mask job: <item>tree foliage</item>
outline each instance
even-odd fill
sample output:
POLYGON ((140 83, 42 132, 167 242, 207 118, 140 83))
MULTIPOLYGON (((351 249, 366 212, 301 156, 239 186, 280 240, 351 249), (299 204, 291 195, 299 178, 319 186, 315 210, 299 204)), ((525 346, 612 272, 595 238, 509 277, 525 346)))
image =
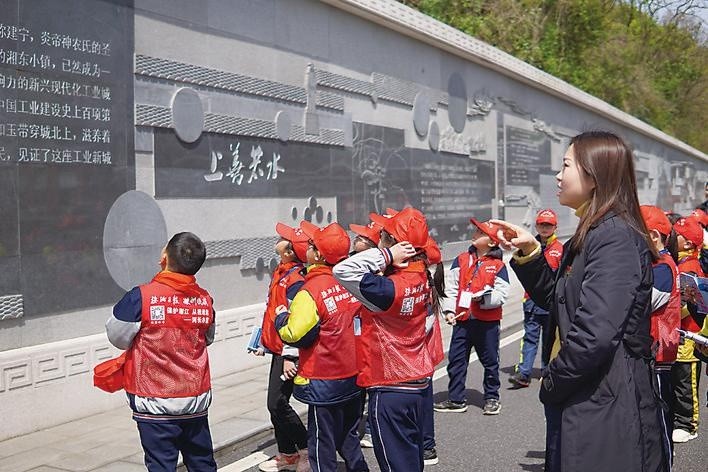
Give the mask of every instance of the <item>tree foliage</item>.
POLYGON ((491 44, 536 67, 564 80, 703 151, 708 153, 708 133, 704 133, 708 96, 708 42, 701 14, 706 14, 706 1, 687 0, 404 0, 402 2, 479 39, 491 44))

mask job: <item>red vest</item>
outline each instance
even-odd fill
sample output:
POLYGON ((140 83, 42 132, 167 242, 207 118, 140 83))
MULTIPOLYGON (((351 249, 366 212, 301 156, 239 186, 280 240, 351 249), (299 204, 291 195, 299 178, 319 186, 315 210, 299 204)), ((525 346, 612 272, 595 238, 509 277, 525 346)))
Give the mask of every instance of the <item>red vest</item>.
POLYGON ((304 279, 300 271, 303 267, 301 263, 292 262, 285 264, 279 264, 273 274, 269 289, 265 312, 263 317, 261 341, 264 347, 274 354, 282 355, 283 343, 278 334, 274 324, 276 316, 276 308, 281 305, 288 307, 287 292, 288 288, 295 283, 304 279))
MULTIPOLYGON (((207 291, 194 284, 196 290, 187 294, 153 280, 150 284, 140 286, 142 301, 142 312, 141 327, 128 352, 124 370, 126 392, 145 397, 172 398, 198 396, 210 390, 210 374, 205 333, 214 321, 211 298, 207 291)), ((181 275, 194 281, 194 277, 181 275)))
POLYGON ((485 256, 478 258, 467 252, 458 255, 458 262, 460 270, 459 279, 458 292, 456 304, 456 315, 462 314, 456 319, 463 321, 470 319, 470 314, 476 319, 483 321, 499 321, 502 317, 502 306, 491 309, 482 309, 479 301, 473 301, 469 308, 463 308, 459 306, 460 299, 462 292, 466 290, 474 293, 483 290, 485 286, 489 286, 494 287, 496 276, 504 265, 502 260, 485 256))
MULTIPOLYGON (((679 261, 678 267, 678 271, 686 273, 691 272, 695 273, 698 277, 703 277, 705 276, 700 266, 700 263, 696 255, 692 254, 679 261)), ((690 314, 681 320, 681 329, 693 332, 699 332, 702 328, 696 322, 690 314)))
POLYGON ((300 355, 298 374, 305 378, 326 380, 343 379, 351 377, 357 374, 357 366, 354 325, 354 316, 358 313, 361 303, 336 281, 332 274, 332 268, 328 266, 318 266, 308 271, 305 277, 305 283, 301 290, 307 291, 316 303, 320 326, 318 337, 312 345, 299 350, 300 355))
POLYGON ((663 363, 672 363, 676 360, 678 349, 680 335, 676 329, 681 325, 681 301, 678 269, 671 256, 667 252, 660 255, 660 260, 653 265, 665 264, 669 266, 672 272, 674 282, 668 303, 655 311, 651 315, 651 336, 658 344, 658 350, 656 354, 656 361, 663 363))
POLYGON ((432 375, 435 365, 431 355, 430 342, 426 337, 425 322, 428 311, 430 289, 424 263, 414 262, 404 269, 397 269, 389 278, 394 284, 395 298, 390 308, 383 312, 373 312, 363 306, 360 312, 362 328, 360 351, 362 356, 357 384, 363 387, 390 385, 413 380, 423 379, 432 375))
MULTIPOLYGON (((543 251, 544 256, 550 268, 556 271, 560 265, 563 253, 563 244, 555 237, 551 243, 546 245, 543 251)), ((531 297, 525 291, 523 300, 526 301, 531 297)))

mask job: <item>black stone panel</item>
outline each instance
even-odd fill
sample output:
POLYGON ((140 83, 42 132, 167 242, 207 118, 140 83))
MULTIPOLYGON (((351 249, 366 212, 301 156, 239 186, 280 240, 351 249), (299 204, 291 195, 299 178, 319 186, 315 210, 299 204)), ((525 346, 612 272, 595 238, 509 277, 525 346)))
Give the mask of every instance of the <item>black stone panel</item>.
POLYGON ((156 193, 157 198, 221 198, 228 197, 241 198, 331 196, 337 195, 338 188, 332 184, 332 154, 329 147, 315 144, 285 143, 275 140, 205 133, 194 143, 188 144, 179 140, 172 129, 154 129, 156 193))
POLYGON ((2 23, 0 27, 0 197, 4 203, 0 208, 0 272, 0 295, 22 293, 24 300, 24 315, 29 316, 112 303, 121 292, 108 273, 103 257, 102 238, 106 216, 116 198, 134 186, 133 91, 133 0, 13 0, 0 0, 2 23))
MULTIPOLYGON (((171 129, 155 129, 156 194, 160 198, 337 198, 337 221, 346 228, 350 223, 366 224, 370 212, 384 213, 387 208, 401 209, 410 205, 421 208, 429 217, 430 227, 440 242, 467 238, 470 216, 485 219, 490 217, 493 192, 494 162, 472 160, 468 157, 423 150, 412 150, 404 147, 404 130, 354 123, 353 148, 326 147, 318 145, 206 133, 195 143, 187 144, 180 141, 171 129), (274 154, 280 157, 277 163, 282 169, 275 179, 272 172, 274 154)), ((323 214, 317 219, 316 208, 298 212, 297 219, 306 218, 320 224, 327 216, 323 214)))
POLYGON ((474 159, 460 155, 419 150, 411 150, 411 165, 415 192, 413 204, 424 212, 434 236, 439 242, 450 241, 467 240, 471 235, 469 218, 473 217, 481 221, 491 218, 491 204, 494 197, 494 162, 474 159))
POLYGON ((553 174, 551 167, 551 148, 550 141, 543 133, 519 128, 507 125, 506 130, 507 164, 507 185, 520 186, 530 186, 540 195, 540 182, 539 177, 541 173, 548 174, 553 174))

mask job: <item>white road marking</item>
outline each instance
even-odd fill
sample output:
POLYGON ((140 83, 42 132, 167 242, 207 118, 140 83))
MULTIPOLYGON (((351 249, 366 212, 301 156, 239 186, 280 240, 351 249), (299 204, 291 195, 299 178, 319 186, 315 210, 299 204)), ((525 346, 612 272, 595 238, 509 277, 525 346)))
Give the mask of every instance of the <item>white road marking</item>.
POLYGON ((219 468, 220 471, 227 472, 242 472, 247 470, 271 458, 262 451, 258 451, 250 455, 224 467, 219 468))

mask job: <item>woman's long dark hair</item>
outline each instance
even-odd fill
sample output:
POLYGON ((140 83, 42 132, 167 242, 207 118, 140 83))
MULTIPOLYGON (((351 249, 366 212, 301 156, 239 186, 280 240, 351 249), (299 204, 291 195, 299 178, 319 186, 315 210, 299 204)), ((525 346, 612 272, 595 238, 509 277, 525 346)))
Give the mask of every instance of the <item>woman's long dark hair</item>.
POLYGON ((662 242, 665 248, 669 253, 674 261, 674 262, 678 264, 679 257, 678 256, 679 251, 678 246, 677 236, 676 232, 672 229, 669 235, 662 235, 662 242))
POLYGON ((445 298, 444 268, 444 264, 441 262, 435 265, 435 273, 431 276, 428 270, 428 282, 432 289, 431 292, 431 306, 433 313, 437 314, 440 313, 440 298, 445 298))
POLYGON ((570 144, 572 146, 576 162, 580 169, 592 179, 595 186, 589 205, 581 219, 574 235, 571 248, 574 253, 579 253, 592 226, 596 223, 609 211, 613 211, 631 227, 640 233, 646 241, 654 262, 658 261, 658 254, 649 236, 647 228, 641 215, 638 198, 633 154, 631 148, 617 135, 604 131, 593 131, 580 134, 571 139, 570 144))

